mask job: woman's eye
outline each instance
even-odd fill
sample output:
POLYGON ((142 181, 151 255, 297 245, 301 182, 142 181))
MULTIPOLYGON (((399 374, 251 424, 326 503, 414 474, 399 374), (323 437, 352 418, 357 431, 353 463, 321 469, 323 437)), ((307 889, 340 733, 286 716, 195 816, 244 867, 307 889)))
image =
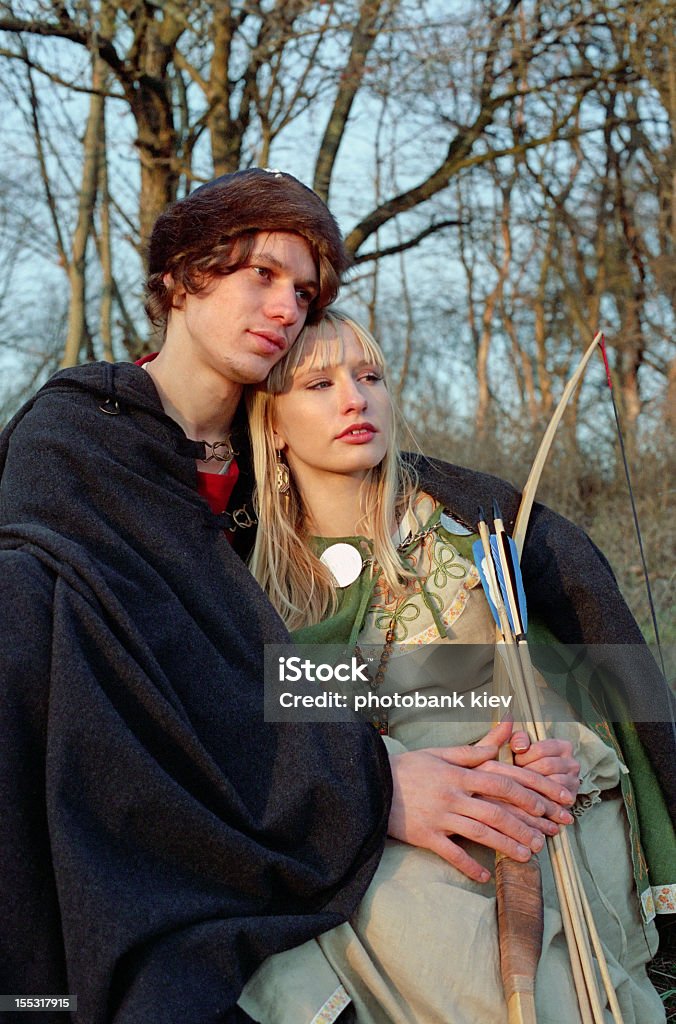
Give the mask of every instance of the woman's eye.
POLYGON ((310 292, 305 289, 296 289, 296 296, 299 303, 300 304, 305 306, 309 305, 313 297, 310 292))
POLYGON ((271 275, 270 268, 266 267, 258 266, 252 266, 252 268, 257 275, 265 279, 269 279, 271 275))
POLYGON ((374 371, 370 371, 362 375, 360 379, 369 383, 377 383, 383 380, 383 376, 374 371))
POLYGON ((328 380, 320 380, 312 383, 307 386, 309 390, 317 390, 324 389, 330 386, 331 382, 328 380))

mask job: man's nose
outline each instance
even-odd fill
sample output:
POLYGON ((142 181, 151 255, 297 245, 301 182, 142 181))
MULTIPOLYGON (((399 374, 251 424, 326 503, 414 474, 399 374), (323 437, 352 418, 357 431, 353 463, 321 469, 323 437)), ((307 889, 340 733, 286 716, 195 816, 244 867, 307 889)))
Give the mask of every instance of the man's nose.
POLYGON ((287 284, 280 282, 268 299, 266 306, 266 313, 272 319, 278 320, 286 326, 291 326, 298 322, 301 315, 301 310, 295 286, 292 282, 287 284))

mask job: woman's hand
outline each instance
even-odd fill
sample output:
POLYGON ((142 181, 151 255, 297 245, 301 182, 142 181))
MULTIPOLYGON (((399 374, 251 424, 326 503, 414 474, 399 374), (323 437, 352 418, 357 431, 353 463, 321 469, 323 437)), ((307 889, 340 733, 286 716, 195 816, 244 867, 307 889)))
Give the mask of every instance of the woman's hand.
POLYGON ((514 755, 514 762, 517 766, 526 767, 559 783, 569 791, 575 799, 580 786, 580 765, 573 757, 573 747, 569 741, 563 740, 549 739, 531 744, 527 734, 521 731, 516 731, 509 742, 514 755))

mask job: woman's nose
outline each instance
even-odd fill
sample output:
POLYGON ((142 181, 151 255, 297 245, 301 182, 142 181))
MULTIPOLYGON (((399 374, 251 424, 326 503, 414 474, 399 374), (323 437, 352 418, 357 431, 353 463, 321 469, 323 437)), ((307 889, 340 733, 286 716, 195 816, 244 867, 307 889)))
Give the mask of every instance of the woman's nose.
POLYGON ((354 410, 363 411, 368 406, 367 396, 355 380, 345 383, 342 401, 345 411, 350 411, 354 410))

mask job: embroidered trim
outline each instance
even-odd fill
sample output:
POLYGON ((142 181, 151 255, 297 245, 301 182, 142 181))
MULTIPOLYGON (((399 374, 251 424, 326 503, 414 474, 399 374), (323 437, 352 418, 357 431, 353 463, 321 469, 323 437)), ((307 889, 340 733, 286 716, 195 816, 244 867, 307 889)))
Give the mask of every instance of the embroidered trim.
POLYGON ((654 919, 656 915, 655 905, 651 888, 648 888, 641 893, 640 898, 643 919, 645 923, 648 923, 654 919))
POLYGON ((332 1024, 346 1006, 350 1005, 351 999, 344 988, 341 984, 325 1002, 309 1024, 332 1024))
MULTIPOLYGON (((473 565, 467 577, 462 583, 448 608, 441 612, 442 620, 446 627, 450 627, 461 615, 467 603, 470 593, 479 583, 479 574, 473 565)), ((407 637, 400 647, 394 647, 392 653, 393 659, 409 652, 411 646, 425 646, 438 640, 439 636, 437 626, 433 623, 424 630, 412 637, 407 637)), ((370 611, 374 611, 373 606, 370 611)), ((381 625, 377 621, 376 625, 381 625)))
POLYGON ((652 887, 652 895, 654 903, 655 913, 657 914, 676 913, 676 884, 670 884, 668 885, 656 886, 652 887))

